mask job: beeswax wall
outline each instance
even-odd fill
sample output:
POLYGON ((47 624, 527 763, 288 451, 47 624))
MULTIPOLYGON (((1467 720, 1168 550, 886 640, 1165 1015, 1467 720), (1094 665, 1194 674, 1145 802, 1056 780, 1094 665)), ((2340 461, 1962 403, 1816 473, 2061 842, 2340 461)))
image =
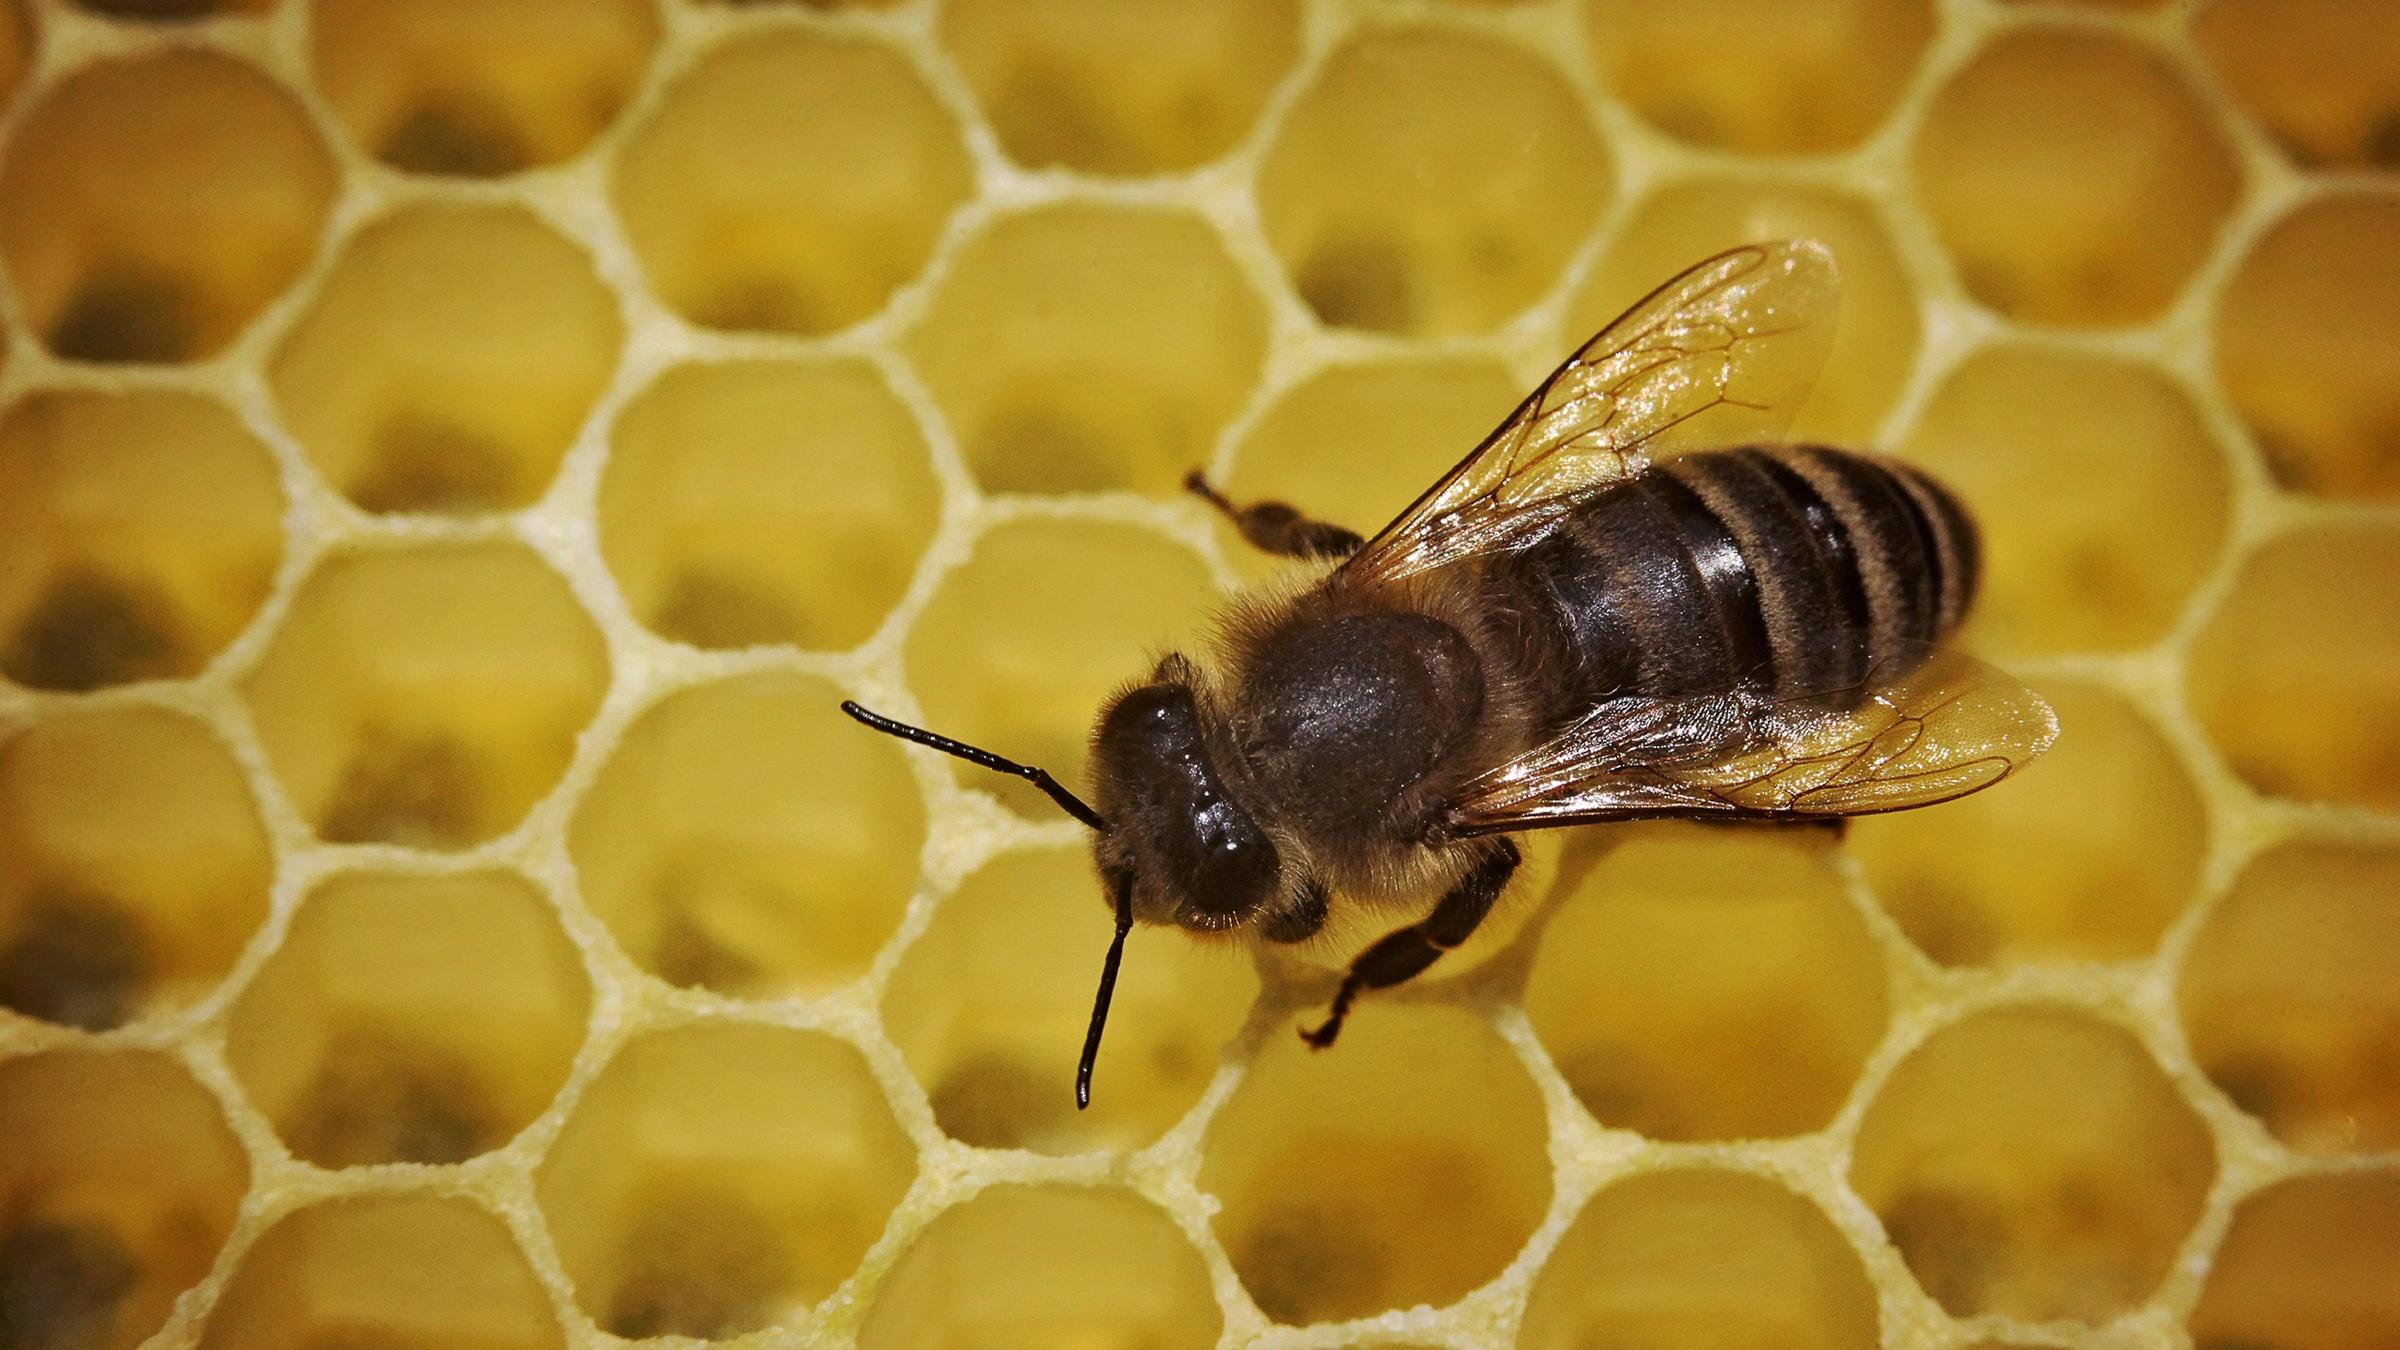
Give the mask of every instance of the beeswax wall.
POLYGON ((2350 1, 1204 0, 0 0, 0 1345, 18 1349, 681 1346, 1050 1347, 2366 1350, 2400 1343, 2400 133, 2400 12, 2350 1), (1330 994, 1341 947, 1258 957, 1152 930, 1134 936, 1091 1111, 1071 1109, 1071 1067, 1108 930, 1075 826, 1034 795, 847 723, 846 696, 1080 778, 1095 703, 1267 565, 1175 487, 1186 468, 1371 529, 1473 443, 1560 355, 1656 281, 1740 240, 1821 238, 1846 278, 1839 342, 1794 434, 1899 453, 1948 477, 1985 521, 1990 585, 1969 640, 2056 701, 2058 748, 2001 790, 1829 839, 1676 827, 1546 837, 1488 932, 1414 988, 1369 998, 1327 1055, 1291 1034, 1330 994))

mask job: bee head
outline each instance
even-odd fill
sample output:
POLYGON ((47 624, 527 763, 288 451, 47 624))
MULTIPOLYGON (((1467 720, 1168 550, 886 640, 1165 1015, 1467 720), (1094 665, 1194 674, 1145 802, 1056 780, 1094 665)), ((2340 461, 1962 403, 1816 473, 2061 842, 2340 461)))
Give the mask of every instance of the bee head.
POLYGON ((1277 889, 1281 867, 1274 844, 1224 786, 1208 753, 1200 710, 1179 661, 1169 658, 1152 682, 1125 691, 1103 710, 1095 731, 1093 761, 1100 814, 1110 823, 1095 841, 1096 860, 1110 890, 1129 889, 1133 914, 1140 921, 1214 933, 1254 921, 1277 889))
POLYGON ((1120 836, 1107 818, 1041 769, 1012 761, 986 750, 878 714, 846 699, 840 706, 846 714, 867 727, 1033 783, 1070 815, 1096 832, 1101 841, 1104 871, 1115 916, 1115 932, 1106 956, 1076 1077, 1076 1096, 1079 1109, 1089 1106, 1090 1083, 1127 937, 1134 922, 1135 875, 1129 870, 1107 870, 1106 842, 1120 836))

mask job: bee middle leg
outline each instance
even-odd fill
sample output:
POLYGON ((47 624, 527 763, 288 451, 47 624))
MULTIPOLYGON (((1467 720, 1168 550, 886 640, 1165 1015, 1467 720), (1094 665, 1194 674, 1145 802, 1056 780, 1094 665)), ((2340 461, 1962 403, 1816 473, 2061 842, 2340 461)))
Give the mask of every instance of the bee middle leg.
POLYGON ((1512 841, 1504 838, 1494 841, 1483 859, 1438 901, 1432 912, 1423 920, 1386 935, 1356 957, 1336 993, 1327 1020, 1315 1030, 1301 1030, 1300 1037, 1316 1050, 1333 1045, 1356 997, 1366 989, 1386 988, 1403 983, 1426 970, 1442 953, 1462 945, 1482 923, 1520 863, 1521 853, 1512 841))
POLYGON ((1240 506, 1224 497, 1196 469, 1185 475, 1184 487, 1225 515, 1251 545, 1271 554, 1304 559, 1336 559, 1348 557, 1364 543, 1360 535, 1343 527, 1309 518, 1287 503, 1267 500, 1240 506))

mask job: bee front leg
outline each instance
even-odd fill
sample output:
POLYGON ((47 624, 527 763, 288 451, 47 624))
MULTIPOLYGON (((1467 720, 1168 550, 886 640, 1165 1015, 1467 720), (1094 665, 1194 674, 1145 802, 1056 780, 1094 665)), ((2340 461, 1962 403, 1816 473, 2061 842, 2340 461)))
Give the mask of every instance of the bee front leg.
POLYGON ((1304 1030, 1299 1034, 1311 1047, 1322 1050, 1333 1044, 1356 996, 1365 989, 1384 988, 1403 983, 1426 970, 1442 953, 1462 945, 1482 923, 1521 861, 1521 854, 1512 841, 1504 838, 1494 841, 1483 858, 1438 903, 1424 920, 1387 934, 1356 957, 1338 989, 1327 1020, 1313 1031, 1304 1030))
POLYGON ((1359 534, 1334 524, 1308 518, 1292 505, 1276 501, 1260 501, 1241 507, 1224 497, 1195 469, 1185 476, 1184 487, 1224 514, 1250 544, 1270 554, 1305 559, 1344 559, 1363 545, 1359 534))

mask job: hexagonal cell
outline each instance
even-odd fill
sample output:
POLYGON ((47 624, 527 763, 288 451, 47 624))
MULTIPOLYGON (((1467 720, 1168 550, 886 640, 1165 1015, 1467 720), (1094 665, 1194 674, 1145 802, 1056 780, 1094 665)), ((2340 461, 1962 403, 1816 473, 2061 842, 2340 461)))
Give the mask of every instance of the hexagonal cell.
POLYGON ((960 0, 941 14, 941 46, 957 61, 984 108, 1003 148, 1016 162, 1032 167, 1060 166, 1100 174, 1146 174, 1190 169, 1223 155, 1250 129, 1268 95, 1297 59, 1300 21, 1294 0, 1216 0, 1165 7, 1127 0, 960 0))
MULTIPOLYGON (((970 558, 947 577, 912 626, 905 650, 909 685, 917 693, 928 726, 1047 770, 1069 785, 1085 782, 1089 731, 1104 699, 1128 680, 1142 676, 1170 636, 1194 633, 1217 595, 1203 566, 1188 550, 1148 530, 1088 521, 1028 520, 1000 525, 980 537, 970 558)), ((1010 807, 1036 819, 1057 819, 1058 807, 1029 785, 964 764, 954 766, 961 785, 993 792, 1010 807)))
POLYGON ((2400 587, 2400 531, 2361 525, 2279 536, 2252 555, 2196 644, 2188 670, 2191 704, 2232 769, 2259 791, 2275 796, 2400 808, 2400 693, 2389 673, 2400 666, 2400 587))
MULTIPOLYGON (((1526 393, 1504 367, 1486 358, 1408 355, 1325 369, 1284 392, 1247 431, 1221 489, 1233 500, 1282 499, 1309 514, 1369 534, 1394 517, 1492 431, 1526 393)), ((1276 574, 1290 565, 1244 544, 1228 522, 1215 518, 1229 558, 1253 578, 1276 574)))
POLYGON ((1983 349, 1951 372, 1917 420, 1902 449, 1910 459, 1934 471, 1971 503, 1984 534, 1986 566, 1973 629, 1980 645, 2005 653, 2082 652, 2140 647, 2164 637, 2178 620, 2191 591, 2223 550, 2231 492, 2223 460, 2181 386, 2150 365, 2021 346, 1983 349))
POLYGON ((2115 693, 2096 686, 2057 681, 2043 686, 2063 729, 2058 743, 2038 764, 1998 788, 1937 809, 1854 820, 1849 843, 1878 901, 1928 957, 1953 966, 2048 960, 2134 960, 2146 955, 2192 897, 2206 843, 2207 821, 2197 785, 2176 752, 2146 716, 2115 693))
POLYGON ((282 550, 283 495, 275 464, 234 414, 208 398, 171 391, 129 390, 121 392, 59 391, 30 394, 0 417, 0 674, 26 686, 71 691, 196 673, 248 623, 268 594, 282 550))
POLYGON ((751 361, 677 366, 652 383, 620 414, 597 498, 601 549, 632 611, 655 631, 697 646, 725 648, 774 643, 833 649, 852 647, 872 634, 904 593, 937 521, 941 496, 918 425, 873 367, 860 360, 824 362, 751 361))
POLYGON ((1934 30, 1933 6, 1926 0, 1853 0, 1798 6, 1759 0, 1701 6, 1662 6, 1635 0, 1590 0, 1585 9, 1587 32, 1602 79, 1650 123, 1688 142, 1753 154, 1816 153, 1845 149, 1875 131, 1899 100, 1934 30))
POLYGON ((2289 488, 2337 497, 2387 502, 2400 499, 2400 354, 2400 283, 2387 263, 2400 249, 2400 196, 2386 192, 2333 194, 2308 202, 2275 224, 2252 247, 2227 285, 2216 323, 2216 373, 2278 482, 2289 488))
POLYGON ((1206 461, 1223 426, 1240 409, 1259 375, 1267 333, 1264 309, 1208 224, 1181 211, 1069 203, 1002 218, 963 246, 911 341, 913 357, 982 484, 999 492, 1061 492, 1121 488, 1170 493, 1187 470, 1206 461))
POLYGON ((68 359, 115 362, 180 362, 212 357, 289 284, 312 255, 335 181, 334 163, 289 95, 244 61, 197 49, 172 49, 90 65, 51 89, 17 126, 0 169, 0 248, 17 291, 21 313, 53 352, 68 359))
POLYGON ((688 320, 712 328, 818 335, 858 322, 881 308, 891 291, 921 271, 950 213, 973 193, 973 174, 955 121, 898 51, 877 42, 787 28, 741 36, 700 57, 666 92, 622 150, 611 184, 615 207, 656 294, 688 320))
POLYGON ((617 305, 584 252, 518 206, 408 207, 357 232, 267 368, 284 420, 324 476, 361 507, 378 512, 463 512, 514 509, 540 497, 616 364, 624 333, 617 305))
POLYGON ((1456 1008, 1384 1002, 1361 1008, 1331 1052, 1316 1054, 1290 1033, 1271 1034, 1238 1090, 1213 1119, 1199 1184, 1223 1203, 1212 1220, 1236 1272, 1261 1310, 1280 1323, 1307 1323, 1354 1318, 1421 1303, 1448 1304, 1491 1279, 1517 1254, 1546 1210, 1551 1193, 1546 1124, 1539 1091, 1488 1024, 1456 1008))
POLYGON ((2400 1172, 2387 1169, 2298 1178, 2264 1188, 2242 1200, 2210 1266, 2208 1280, 2187 1324, 2200 1350, 2244 1350, 2248 1347, 2339 1350, 2368 1350, 2400 1341, 2400 1202, 2400 1172))
POLYGON ((1850 1170, 1851 1187, 1880 1216, 1887 1234, 1926 1292, 1956 1317, 1995 1313, 2033 1320, 2106 1321, 2146 1302, 2199 1215, 2217 1164, 2210 1135, 2140 1042, 2119 1027, 2070 1010, 2027 1005, 1978 1013, 1934 1033, 1897 1068, 1861 1121, 1850 1170))
POLYGON ((1816 189, 1728 179, 1680 183, 1645 200, 1595 265, 1567 307, 1559 353, 1574 349, 1660 283, 1712 253, 1767 237, 1815 238, 1833 250, 1841 278, 1841 300, 1826 366, 1794 419, 1791 436, 1852 445, 1871 444, 1913 368, 1920 339, 1919 300, 1873 206, 1861 199, 1816 189))
POLYGON ((402 1194, 333 1200, 284 1216, 248 1249, 212 1311, 198 1345, 204 1350, 322 1350, 326 1347, 456 1346, 482 1350, 543 1350, 568 1344, 546 1292, 509 1229, 481 1205, 459 1197, 402 1194))
POLYGON ((2400 168, 2400 27, 2383 8, 2340 0, 2214 0, 2200 7, 2191 27, 2195 44, 2235 99, 2303 167, 2400 168))
POLYGON ((323 840, 339 843, 382 842, 441 849, 468 847, 507 832, 557 781, 609 682, 608 658, 601 637, 561 578, 531 553, 512 543, 430 545, 333 556, 308 576, 246 689, 262 745, 290 800, 323 840))
POLYGON ((361 148, 395 168, 419 173, 493 176, 560 161, 580 152, 613 121, 641 77, 658 40, 658 16, 643 0, 527 0, 503 4, 466 0, 314 0, 309 17, 313 80, 361 148), (522 59, 530 49, 542 53, 539 61, 522 59))
POLYGON ((971 1346, 1139 1345, 1144 1350, 1207 1350, 1217 1344, 1221 1321, 1206 1266, 1169 1217, 1140 1196, 1116 1188, 998 1185, 941 1214, 922 1232, 885 1281, 860 1330, 860 1350, 963 1350, 971 1346))
POLYGON ((248 1163, 217 1102, 172 1059, 149 1051, 105 1054, 56 1050, 0 1063, 0 1177, 0 1331, 27 1350, 128 1350, 162 1327, 178 1295, 206 1275, 233 1223, 249 1181, 248 1163))
POLYGON ((1987 44, 1930 102, 1914 148, 1916 185, 1970 295, 2007 316, 2036 322, 2077 325, 2133 324, 2151 320, 2167 307, 2214 244, 2219 227, 2242 192, 2242 173, 2211 114, 2160 52, 2099 29, 2031 26, 2008 31, 1987 44))
POLYGON ((536 1174, 537 1193, 579 1306, 608 1333, 633 1339, 674 1334, 716 1339, 792 1321, 847 1279, 912 1181, 916 1157, 858 1051, 820 1033, 712 1020, 640 1037, 626 1045, 589 1086, 536 1174))
POLYGON ((0 1007, 65 1025, 100 1031, 200 998, 226 973, 267 912, 273 862, 248 785, 234 758, 206 727, 177 712, 122 706, 40 720, 0 744, 0 1007))
POLYGON ((2301 843, 2278 848, 2255 860, 2198 931, 2177 986, 2186 1034, 2202 1067, 2227 1095, 2295 1149, 2315 1153, 2400 1149, 2400 907, 2400 848, 2301 843))
POLYGON ((1575 1093, 1601 1123, 1669 1140, 1730 1139, 1794 1134, 1821 1128, 1841 1105, 1887 1023, 1884 956, 1820 850, 1742 830, 1656 828, 1629 839, 1579 878, 1544 932, 1524 996, 1535 1029, 1575 1093))
POLYGON ((813 677, 761 672, 686 689, 650 708, 628 728, 578 808, 567 837, 585 900, 635 962, 670 982, 745 997, 819 989, 861 973, 896 927, 916 882, 925 826, 922 803, 898 742, 868 732, 839 714, 840 691, 813 677))
POLYGON ((351 874, 323 884, 306 900, 281 944, 230 1011, 227 1058, 252 1102, 268 1117, 297 1157, 327 1167, 389 1162, 454 1163, 503 1143, 547 1109, 584 1037, 591 990, 580 960, 540 891, 513 873, 351 874))
POLYGON ((1445 28, 1376 28, 1352 39, 1334 53, 1291 108, 1260 170, 1254 193, 1262 225, 1301 299, 1328 325, 1411 335, 1452 334, 1488 330, 1546 294, 1612 194, 1613 170, 1609 154, 1559 73, 1526 50, 1445 28))
POLYGON ((1770 1180, 1744 1173, 1709 1169, 1671 1169, 1619 1180, 1596 1195, 1568 1229, 1533 1285, 1517 1345, 1525 1350, 1570 1350, 1591 1346, 1773 1346, 1788 1350, 1832 1350, 1877 1344, 1879 1333, 1878 1295, 1857 1253, 1817 1206, 1770 1180))
POLYGON ((969 1144, 1063 1153, 1089 1149, 1136 1149, 1149 1144, 1192 1107, 1217 1070, 1220 1051, 1240 1027, 1259 985, 1244 953, 1160 931, 1129 947, 1126 972, 1113 1004, 1089 1110, 1077 1111, 1071 1091, 1076 1054, 1090 1015, 1093 985, 1111 936, 1108 910, 1085 851, 1078 849, 1006 855, 985 866, 946 900, 892 975, 885 1002, 885 1028, 927 1091, 937 1123, 951 1136, 969 1144))

